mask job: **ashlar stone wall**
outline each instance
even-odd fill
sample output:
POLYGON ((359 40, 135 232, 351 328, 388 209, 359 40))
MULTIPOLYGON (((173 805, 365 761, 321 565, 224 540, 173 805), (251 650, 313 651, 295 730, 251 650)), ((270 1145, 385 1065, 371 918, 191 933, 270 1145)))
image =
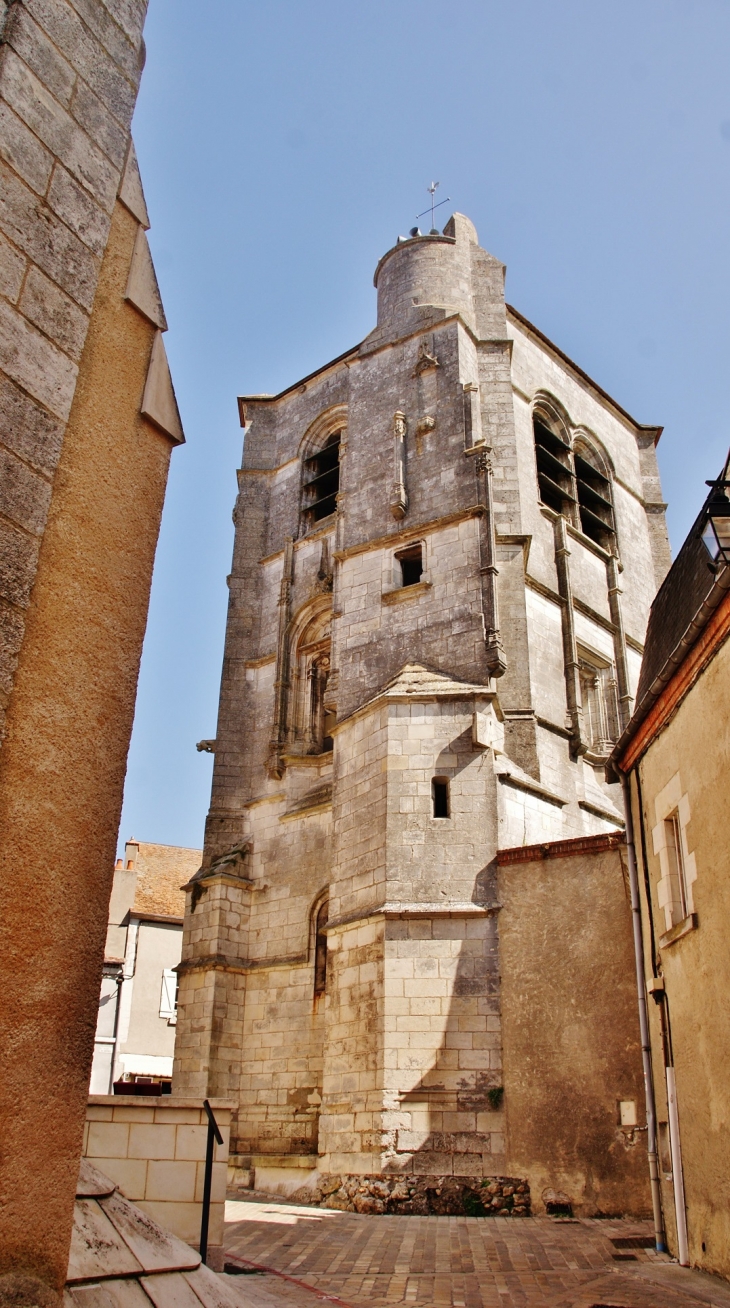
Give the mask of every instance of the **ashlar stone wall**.
MULTIPOLYGON (((144 59, 142 35, 147 0, 17 0, 0 6, 0 735, 12 686, 57 464, 73 398, 112 216, 130 148, 130 125, 144 59)), ((134 162, 126 193, 134 211, 141 192, 134 162)))

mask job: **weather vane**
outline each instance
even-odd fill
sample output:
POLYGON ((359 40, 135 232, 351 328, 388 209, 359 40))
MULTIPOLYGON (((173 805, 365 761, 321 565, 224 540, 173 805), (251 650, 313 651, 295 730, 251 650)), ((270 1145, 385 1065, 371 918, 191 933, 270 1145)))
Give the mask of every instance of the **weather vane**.
MULTIPOLYGON (((441 185, 439 181, 432 181, 430 185, 426 188, 431 197, 430 209, 431 217, 431 228, 432 234, 435 230, 434 219, 434 213, 435 209, 450 201, 450 197, 446 197, 446 199, 436 204, 435 197, 436 189, 441 185)), ((430 211, 427 209, 415 216, 418 219, 430 211)))

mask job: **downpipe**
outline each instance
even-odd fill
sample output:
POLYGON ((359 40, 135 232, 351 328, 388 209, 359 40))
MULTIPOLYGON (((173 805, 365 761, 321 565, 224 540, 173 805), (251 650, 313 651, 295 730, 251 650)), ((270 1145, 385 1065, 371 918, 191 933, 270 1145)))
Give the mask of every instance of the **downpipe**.
POLYGON ((669 1128, 676 1221, 677 1228, 678 1258, 680 1265, 689 1266, 688 1238, 684 1186, 678 1113, 676 1095, 675 1070, 673 1065, 667 1065, 665 1070, 668 1105, 669 1128))
POLYGON ((636 978, 647 1126, 647 1144, 656 1251, 667 1252, 666 1240, 663 1222, 657 1148, 656 1112, 646 998, 642 929, 629 780, 623 772, 619 772, 623 792, 626 827, 626 838, 632 917, 636 978))

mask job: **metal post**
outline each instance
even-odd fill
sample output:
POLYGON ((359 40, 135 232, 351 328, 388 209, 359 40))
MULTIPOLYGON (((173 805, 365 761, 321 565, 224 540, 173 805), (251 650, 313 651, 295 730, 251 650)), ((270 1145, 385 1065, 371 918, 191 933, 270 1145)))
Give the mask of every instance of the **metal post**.
POLYGON ((208 1100, 206 1098, 203 1105, 208 1121, 204 1182, 201 1223, 200 1246, 200 1254, 202 1263, 207 1263, 209 1215, 210 1211, 213 1160, 214 1154, 214 1143, 223 1144, 223 1139, 208 1100))

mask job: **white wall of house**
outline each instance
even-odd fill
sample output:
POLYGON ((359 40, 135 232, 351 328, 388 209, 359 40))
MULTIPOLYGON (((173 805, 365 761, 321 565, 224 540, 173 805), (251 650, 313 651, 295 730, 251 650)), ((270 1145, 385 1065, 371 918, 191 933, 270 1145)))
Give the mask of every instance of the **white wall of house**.
POLYGON ((125 856, 117 862, 114 874, 90 1088, 90 1094, 111 1094, 115 1080, 145 1077, 170 1079, 172 1072, 176 1025, 177 975, 175 970, 181 959, 184 898, 181 888, 200 865, 200 850, 130 841, 126 842, 125 856))

